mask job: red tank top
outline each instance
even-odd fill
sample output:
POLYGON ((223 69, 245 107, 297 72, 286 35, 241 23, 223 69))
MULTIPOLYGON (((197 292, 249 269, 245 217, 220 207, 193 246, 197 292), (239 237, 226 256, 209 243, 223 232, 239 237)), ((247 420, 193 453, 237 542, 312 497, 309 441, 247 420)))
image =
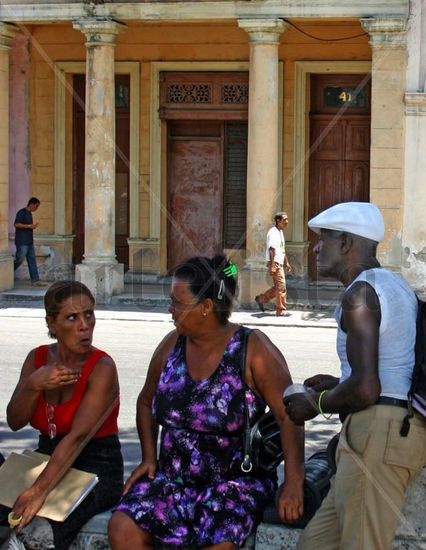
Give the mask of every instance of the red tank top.
MULTIPOLYGON (((55 406, 54 417, 53 421, 56 425, 57 431, 57 435, 63 436, 70 432, 73 418, 81 402, 87 387, 88 380, 94 367, 101 358, 108 355, 99 349, 94 348, 83 367, 81 372, 81 376, 75 386, 74 391, 71 397, 68 401, 55 406)), ((32 426, 46 436, 48 432, 48 424, 46 412, 46 401, 44 393, 41 391, 36 408, 30 422, 32 426)), ((108 436, 118 432, 117 420, 119 409, 119 403, 112 411, 109 416, 94 437, 98 438, 108 436)), ((37 369, 47 364, 48 345, 39 346, 35 351, 35 368, 37 369)))

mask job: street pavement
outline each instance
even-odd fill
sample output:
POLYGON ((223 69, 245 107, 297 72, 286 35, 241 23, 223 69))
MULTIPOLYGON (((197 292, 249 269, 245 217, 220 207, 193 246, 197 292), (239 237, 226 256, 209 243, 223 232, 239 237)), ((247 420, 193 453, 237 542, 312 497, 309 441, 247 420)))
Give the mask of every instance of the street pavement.
MULTIPOLYGON (((142 309, 124 305, 98 308, 94 344, 109 353, 114 359, 118 367, 121 387, 120 435, 127 475, 140 459, 139 443, 135 426, 135 410, 137 396, 144 382, 151 355, 161 340, 174 327, 166 305, 162 303, 142 309)), ((281 351, 286 358, 294 381, 298 383, 317 372, 338 375, 338 362, 335 350, 335 324, 332 308, 318 310, 292 309, 289 317, 276 318, 272 311, 237 311, 232 315, 231 320, 263 331, 281 351)), ((28 352, 33 348, 44 343, 49 343, 43 310, 39 301, 21 301, 17 303, 0 300, 0 451, 6 455, 13 450, 22 450, 29 447, 35 448, 36 432, 30 428, 25 428, 15 433, 11 432, 5 422, 5 409, 18 379, 21 366, 28 352)), ((306 456, 326 445, 327 441, 339 428, 338 418, 334 416, 329 420, 319 417, 306 424, 306 456)))

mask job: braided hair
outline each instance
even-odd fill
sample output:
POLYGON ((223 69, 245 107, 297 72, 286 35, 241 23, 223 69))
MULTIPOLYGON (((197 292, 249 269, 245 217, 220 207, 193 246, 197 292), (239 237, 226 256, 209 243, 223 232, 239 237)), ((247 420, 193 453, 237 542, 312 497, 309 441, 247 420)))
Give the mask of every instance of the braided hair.
POLYGON ((212 300, 213 304, 213 310, 220 323, 224 325, 227 321, 231 314, 237 287, 237 279, 236 275, 229 276, 225 274, 225 270, 232 265, 225 255, 218 254, 211 258, 199 256, 188 259, 176 267, 173 271, 173 276, 186 282, 191 292, 199 302, 208 298, 212 300))

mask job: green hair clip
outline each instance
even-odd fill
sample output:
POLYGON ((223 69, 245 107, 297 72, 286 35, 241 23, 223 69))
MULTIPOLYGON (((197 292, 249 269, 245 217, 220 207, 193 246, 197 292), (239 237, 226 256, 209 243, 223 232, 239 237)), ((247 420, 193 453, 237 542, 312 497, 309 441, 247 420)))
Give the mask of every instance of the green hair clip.
POLYGON ((223 271, 226 277, 236 277, 238 270, 236 264, 232 263, 229 263, 228 265, 223 271))

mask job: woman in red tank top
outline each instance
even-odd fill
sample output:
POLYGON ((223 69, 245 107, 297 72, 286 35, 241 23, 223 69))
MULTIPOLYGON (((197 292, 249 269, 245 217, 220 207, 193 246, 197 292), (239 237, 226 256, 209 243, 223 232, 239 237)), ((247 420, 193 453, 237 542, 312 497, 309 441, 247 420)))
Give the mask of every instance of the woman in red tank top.
MULTIPOLYGON (((83 524, 94 515, 113 506, 121 496, 123 480, 123 464, 117 433, 118 402, 89 443, 81 449, 80 444, 93 429, 119 395, 119 387, 117 369, 112 358, 92 345, 93 332, 95 327, 94 298, 89 289, 81 283, 72 281, 59 281, 50 286, 45 296, 46 321, 50 336, 56 339, 57 343, 41 346, 31 351, 24 362, 20 378, 7 408, 7 421, 12 430, 16 431, 30 424, 40 432, 38 451, 52 455, 46 467, 32 486, 18 497, 13 508, 13 516, 20 519, 21 539, 25 543, 25 536, 36 536, 30 524, 53 487, 66 458, 81 450, 73 466, 97 474, 99 482, 94 489, 71 515, 62 523, 49 521, 55 549, 67 549, 83 524)), ((47 536, 43 528, 43 540, 47 536)))

